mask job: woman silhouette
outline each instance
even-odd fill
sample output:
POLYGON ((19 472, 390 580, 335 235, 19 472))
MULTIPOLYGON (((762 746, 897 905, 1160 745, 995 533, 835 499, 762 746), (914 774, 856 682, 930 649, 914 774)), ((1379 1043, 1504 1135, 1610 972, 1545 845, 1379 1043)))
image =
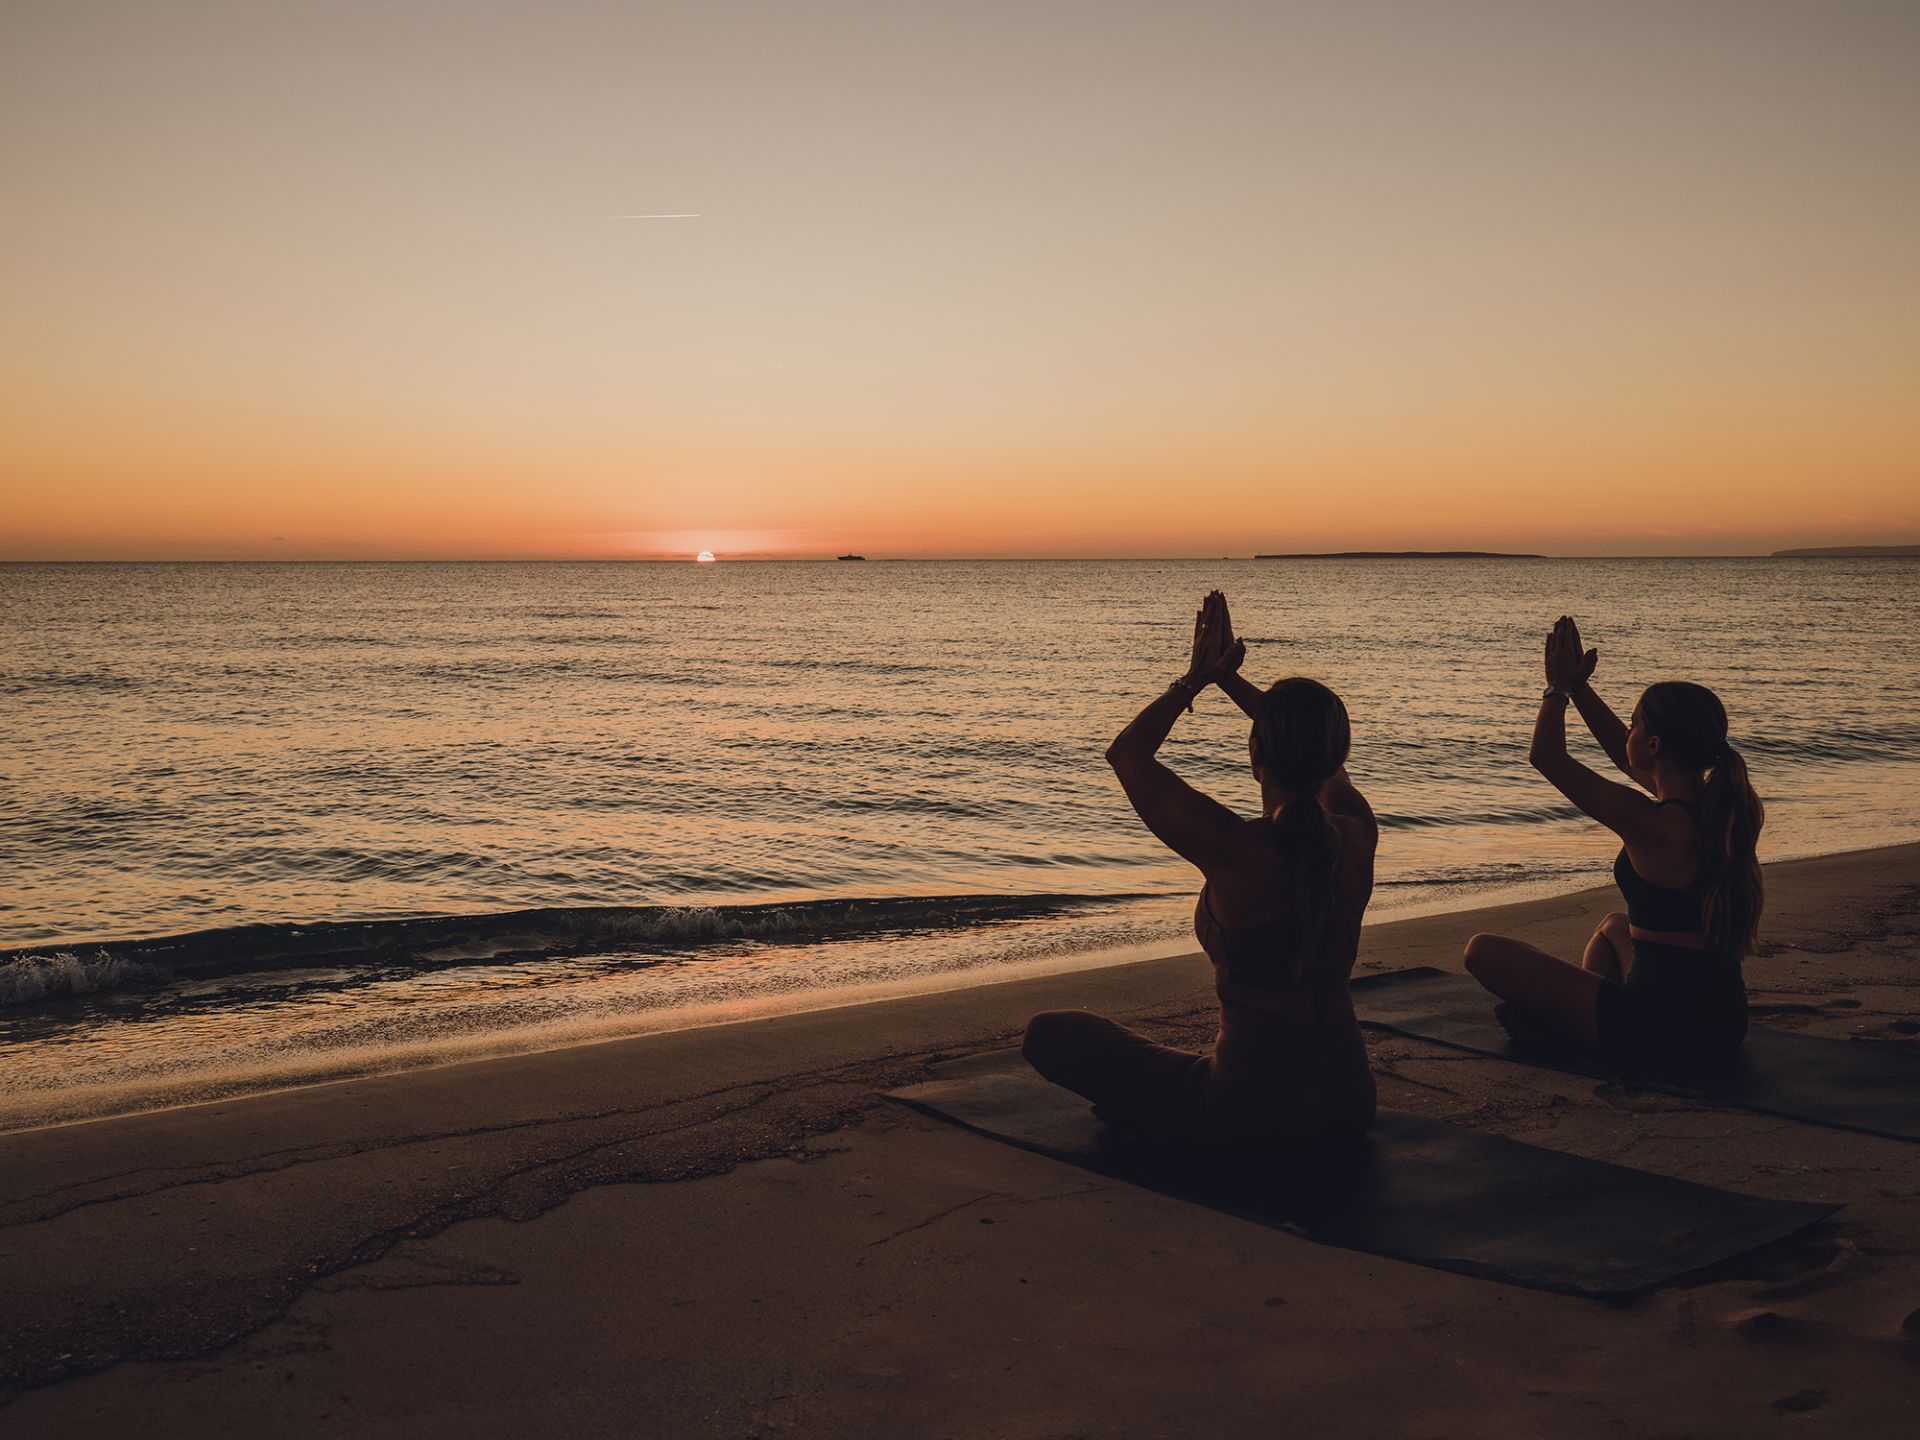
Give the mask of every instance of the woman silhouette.
POLYGON ((1495 1011, 1516 1037, 1537 1038, 1543 1033, 1622 1057, 1723 1059, 1738 1049, 1747 1029, 1747 1004, 1740 963, 1751 947, 1765 900, 1756 848, 1765 813, 1739 753, 1728 742, 1727 712, 1712 691, 1690 682, 1662 682, 1645 690, 1625 727, 1590 687, 1598 650, 1583 650, 1574 620, 1562 616, 1546 640, 1546 687, 1535 725, 1529 760, 1565 797, 1624 841, 1613 870, 1628 907, 1603 919, 1576 966, 1516 939, 1478 933, 1465 946, 1466 969, 1505 1003, 1495 1011), (1570 757, 1565 746, 1565 714, 1569 698, 1613 762, 1643 789, 1611 782, 1570 757))
POLYGON ((1196 615, 1191 665, 1184 676, 1144 709, 1109 746, 1106 756, 1143 823, 1164 843, 1199 869, 1205 878, 1195 911, 1195 932, 1213 965, 1221 1019, 1213 1049, 1204 1054, 1163 1046, 1116 1022, 1081 1010, 1034 1015, 1026 1027, 1023 1055, 1046 1078, 1094 1101, 1096 1113, 1111 1124, 1159 1140, 1223 1154, 1260 1154, 1357 1138, 1373 1124, 1376 1091, 1347 987, 1371 885, 1378 830, 1372 812, 1344 771, 1350 741, 1347 711, 1332 690, 1310 679, 1285 679, 1263 692, 1238 674, 1245 646, 1234 637, 1225 598, 1213 591, 1196 615), (1249 758, 1262 803, 1259 819, 1247 820, 1189 785, 1154 757, 1178 717, 1209 684, 1218 685, 1253 719, 1249 758))

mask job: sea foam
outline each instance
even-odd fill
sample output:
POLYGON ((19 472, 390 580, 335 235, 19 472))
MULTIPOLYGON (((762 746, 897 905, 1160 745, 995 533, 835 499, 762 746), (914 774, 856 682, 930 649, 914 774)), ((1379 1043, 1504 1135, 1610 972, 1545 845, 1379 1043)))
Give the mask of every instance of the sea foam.
POLYGON ((105 954, 83 955, 69 952, 19 955, 0 961, 0 1007, 30 1004, 68 994, 83 995, 163 982, 168 977, 164 969, 130 958, 105 954))

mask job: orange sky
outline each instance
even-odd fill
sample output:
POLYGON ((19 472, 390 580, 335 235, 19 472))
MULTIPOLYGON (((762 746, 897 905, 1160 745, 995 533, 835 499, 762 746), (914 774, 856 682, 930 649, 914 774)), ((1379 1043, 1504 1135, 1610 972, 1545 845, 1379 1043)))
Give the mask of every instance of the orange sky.
POLYGON ((727 554, 1212 555, 1313 548, 1515 548, 1567 553, 1707 553, 1920 539, 1920 9, 1867 3, 1069 4, 915 7, 886 3, 640 5, 71 3, 0 18, 0 172, 10 204, 0 240, 0 558, 727 554))

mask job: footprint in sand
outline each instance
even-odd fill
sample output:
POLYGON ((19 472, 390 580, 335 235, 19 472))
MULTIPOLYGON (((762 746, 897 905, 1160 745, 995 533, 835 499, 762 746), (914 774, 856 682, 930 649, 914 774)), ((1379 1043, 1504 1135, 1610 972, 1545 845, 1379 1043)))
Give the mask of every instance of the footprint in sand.
POLYGON ((1784 1413, 1804 1413, 1818 1408, 1830 1398, 1830 1392, 1817 1389, 1807 1389, 1773 1401, 1771 1408, 1784 1413))
POLYGON ((1793 1322, 1773 1309, 1751 1309, 1735 1313, 1727 1318, 1729 1328, 1751 1340, 1763 1340, 1779 1337, 1791 1328, 1793 1322))
POLYGON ((1754 1293, 1754 1298, 1764 1303, 1770 1303, 1797 1298, 1851 1281, 1872 1267, 1870 1260, 1856 1245, 1843 1240, 1836 1245, 1834 1254, 1824 1267, 1811 1273, 1795 1276, 1761 1288, 1754 1293))

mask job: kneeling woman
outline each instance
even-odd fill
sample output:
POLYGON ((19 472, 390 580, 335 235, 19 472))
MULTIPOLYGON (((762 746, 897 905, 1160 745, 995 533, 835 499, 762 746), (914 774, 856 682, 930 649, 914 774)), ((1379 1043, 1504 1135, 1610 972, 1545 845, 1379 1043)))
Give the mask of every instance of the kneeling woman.
POLYGON ((1546 641, 1546 688, 1533 734, 1530 762, 1569 800, 1624 841, 1613 870, 1628 907, 1601 922, 1577 967, 1516 939, 1481 933, 1467 942, 1466 969, 1506 1003, 1497 1013, 1515 1036, 1538 1039, 1541 1032, 1620 1058, 1725 1059, 1737 1051, 1748 1025, 1741 961, 1751 947, 1763 906, 1762 878, 1755 850, 1765 814, 1739 754, 1728 742, 1727 713, 1712 691, 1693 683, 1664 681, 1646 689, 1625 727, 1589 686, 1598 652, 1582 652, 1578 628, 1563 616, 1546 641), (1613 762, 1647 792, 1607 780, 1568 756, 1564 716, 1570 698, 1613 762))
POLYGON ((1372 1125, 1376 1089, 1347 988, 1363 912, 1370 897, 1377 829, 1370 807, 1346 778, 1349 720, 1338 696, 1313 680, 1287 678, 1263 693, 1237 673, 1245 646, 1234 639, 1224 597, 1214 592, 1197 615, 1192 663, 1187 675, 1145 708, 1108 748, 1107 757, 1146 827, 1205 875, 1194 918, 1197 937, 1212 962, 1222 1015, 1214 1048, 1207 1055, 1163 1046, 1111 1020, 1080 1010, 1037 1014, 1027 1025, 1023 1054, 1043 1076, 1094 1101, 1096 1113, 1119 1129, 1214 1153, 1256 1155, 1356 1139, 1372 1125), (1154 757, 1179 715, 1208 684, 1218 684, 1253 720, 1250 757, 1261 797, 1261 819, 1248 821, 1186 783, 1154 757))

